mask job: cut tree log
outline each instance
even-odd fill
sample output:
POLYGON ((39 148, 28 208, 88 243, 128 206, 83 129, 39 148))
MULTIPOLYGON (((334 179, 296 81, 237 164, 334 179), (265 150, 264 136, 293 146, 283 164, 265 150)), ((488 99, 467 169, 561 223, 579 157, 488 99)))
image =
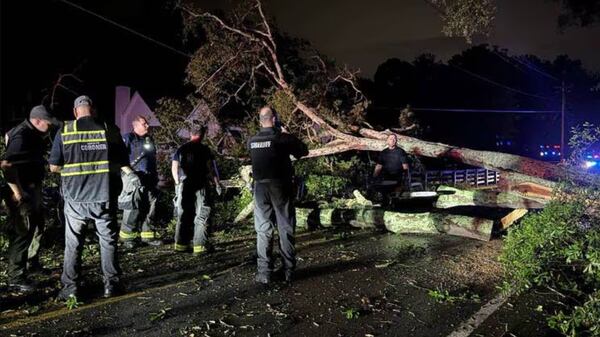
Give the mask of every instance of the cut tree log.
POLYGON ((495 191, 493 190, 464 190, 447 186, 440 186, 437 190, 439 196, 434 207, 443 209, 462 206, 473 206, 494 207, 518 209, 518 208, 533 209, 539 209, 544 207, 548 200, 522 196, 516 193, 495 191))
POLYGON ((493 227, 493 220, 465 216, 424 212, 426 213, 405 213, 375 209, 318 209, 298 208, 296 212, 297 216, 297 226, 302 227, 315 228, 320 226, 325 227, 348 225, 359 228, 372 228, 376 227, 383 228, 395 233, 415 233, 438 234, 442 233, 486 241, 490 240, 493 227))
POLYGON ((234 224, 238 224, 240 223, 253 214, 254 204, 254 200, 252 200, 249 204, 245 206, 242 210, 236 217, 234 220, 234 224))
POLYGON ((512 186, 512 190, 520 193, 526 196, 536 198, 548 200, 552 199, 553 192, 552 188, 530 182, 522 183, 512 186))
POLYGON ((506 229, 510 226, 515 222, 524 216, 528 213, 528 209, 516 209, 501 219, 501 223, 502 229, 506 229))

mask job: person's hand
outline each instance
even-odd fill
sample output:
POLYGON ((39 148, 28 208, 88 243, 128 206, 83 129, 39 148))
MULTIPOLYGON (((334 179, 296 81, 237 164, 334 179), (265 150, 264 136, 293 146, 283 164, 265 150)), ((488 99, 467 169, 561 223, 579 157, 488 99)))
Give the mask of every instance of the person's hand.
POLYGON ((24 192, 20 192, 14 193, 12 194, 12 198, 15 203, 16 206, 19 207, 23 204, 28 203, 30 199, 29 195, 26 192, 22 191, 24 192))
POLYGON ((25 218, 29 216, 33 208, 31 202, 30 196, 26 193, 21 193, 23 194, 18 194, 13 196, 14 200, 15 200, 18 211, 21 215, 21 216, 25 218))
POLYGON ((282 125, 281 124, 280 129, 281 133, 289 133, 287 129, 282 125))

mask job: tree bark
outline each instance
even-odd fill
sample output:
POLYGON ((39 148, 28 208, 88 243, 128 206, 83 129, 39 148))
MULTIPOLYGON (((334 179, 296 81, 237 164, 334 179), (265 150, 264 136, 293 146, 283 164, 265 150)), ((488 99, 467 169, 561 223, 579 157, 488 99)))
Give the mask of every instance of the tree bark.
POLYGON ((382 209, 336 209, 332 208, 322 209, 297 208, 296 212, 297 216, 297 226, 302 227, 315 228, 320 226, 325 227, 348 225, 359 228, 368 228, 381 227, 395 233, 418 233, 437 234, 441 233, 487 241, 491 238, 493 220, 465 216, 434 213, 427 212, 423 213, 405 213, 390 211, 386 211, 382 209))
MULTIPOLYGON (((416 155, 435 158, 446 158, 470 165, 500 171, 504 173, 516 173, 521 175, 515 175, 511 177, 513 180, 526 179, 522 175, 540 178, 537 182, 546 185, 546 181, 556 181, 566 179, 570 179, 580 183, 589 184, 598 182, 598 177, 582 172, 575 168, 571 168, 516 155, 497 152, 476 150, 465 148, 456 147, 441 143, 430 142, 407 136, 401 135, 397 135, 398 139, 398 146, 407 152, 416 155)), ((389 133, 382 132, 364 128, 362 128, 357 131, 365 137, 382 140, 385 140, 389 133)))
POLYGON ((461 206, 473 206, 494 207, 518 209, 539 209, 544 207, 548 200, 522 196, 516 193, 502 192, 491 190, 463 190, 456 188, 445 186, 440 186, 437 191, 439 195, 434 207, 443 209, 461 206))

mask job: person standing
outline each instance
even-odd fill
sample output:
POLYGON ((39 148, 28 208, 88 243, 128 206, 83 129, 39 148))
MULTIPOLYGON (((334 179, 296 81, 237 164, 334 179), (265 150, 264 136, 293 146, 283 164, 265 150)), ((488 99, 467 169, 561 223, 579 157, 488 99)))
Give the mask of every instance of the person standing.
POLYGON ((123 217, 119 237, 123 241, 126 248, 131 249, 135 247, 140 237, 142 243, 153 246, 160 246, 163 242, 158 239, 154 230, 156 206, 159 192, 157 188, 158 178, 156 151, 156 145, 149 133, 149 126, 146 118, 142 116, 138 116, 132 121, 133 132, 128 133, 123 136, 123 140, 129 155, 129 162, 131 167, 139 178, 141 182, 141 186, 132 190, 128 196, 132 199, 130 205, 123 210, 123 217), (139 229, 141 223, 141 233, 139 229))
POLYGON ((46 139, 50 126, 60 124, 55 118, 51 116, 44 106, 40 105, 32 109, 28 118, 6 134, 7 148, 0 164, 3 170, 10 189, 6 203, 8 207, 12 226, 9 235, 9 256, 8 265, 9 287, 24 292, 29 292, 35 289, 34 285, 27 277, 27 267, 29 246, 34 247, 30 261, 29 271, 39 267, 39 247, 44 225, 44 221, 42 205, 42 183, 45 176, 45 169, 46 161, 44 157, 47 151, 47 143, 46 139))
POLYGON ((79 291, 81 257, 84 241, 84 231, 87 220, 93 220, 99 241, 104 285, 104 297, 110 297, 120 290, 120 277, 121 273, 117 257, 118 224, 116 215, 117 207, 116 203, 120 185, 120 169, 134 181, 139 181, 129 166, 127 155, 118 127, 103 123, 94 118, 91 99, 87 96, 79 96, 74 102, 74 121, 65 122, 64 126, 56 135, 49 159, 51 173, 60 173, 64 200, 64 210, 66 226, 65 235, 64 265, 61 279, 63 287, 57 298, 65 300, 72 296, 77 296, 79 291))
POLYGON ((295 246, 295 229, 296 221, 293 194, 292 180, 294 173, 290 155, 298 159, 309 154, 306 145, 296 137, 288 133, 284 127, 275 128, 276 118, 271 108, 265 106, 259 111, 260 131, 248 140, 248 149, 250 153, 254 183, 254 219, 257 236, 257 272, 255 280, 261 284, 270 284, 273 269, 272 246, 274 227, 278 228, 280 250, 283 260, 283 265, 286 282, 291 282, 296 265, 295 246))
POLYGON ((195 128, 190 131, 190 141, 179 147, 173 156, 172 163, 172 175, 176 185, 176 211, 177 219, 174 248, 175 252, 186 252, 191 249, 195 255, 205 253, 208 248, 208 222, 211 210, 207 188, 211 179, 216 189, 217 194, 221 195, 221 185, 219 179, 217 166, 211 150, 201 142, 205 132, 205 128, 195 128))
POLYGON ((381 191, 384 195, 384 199, 387 204, 389 201, 389 194, 402 188, 402 184, 407 184, 409 171, 408 158, 405 151, 397 146, 398 140, 393 133, 386 138, 387 147, 379 153, 373 173, 373 178, 383 178, 383 180, 390 181, 391 185, 384 185, 381 191))

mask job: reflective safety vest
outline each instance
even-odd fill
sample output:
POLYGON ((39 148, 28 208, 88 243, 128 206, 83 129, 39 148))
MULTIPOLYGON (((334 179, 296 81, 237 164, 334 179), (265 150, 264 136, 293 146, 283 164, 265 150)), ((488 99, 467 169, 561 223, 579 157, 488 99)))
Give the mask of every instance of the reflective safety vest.
POLYGON ((109 202, 109 176, 108 143, 106 137, 106 130, 102 125, 98 125, 94 130, 89 130, 81 131, 77 129, 77 120, 69 122, 66 122, 61 134, 63 149, 64 164, 61 171, 63 195, 66 200, 78 202, 109 202))

